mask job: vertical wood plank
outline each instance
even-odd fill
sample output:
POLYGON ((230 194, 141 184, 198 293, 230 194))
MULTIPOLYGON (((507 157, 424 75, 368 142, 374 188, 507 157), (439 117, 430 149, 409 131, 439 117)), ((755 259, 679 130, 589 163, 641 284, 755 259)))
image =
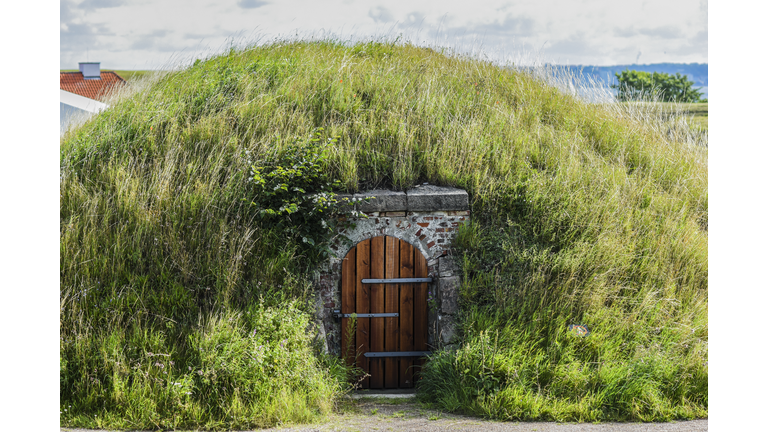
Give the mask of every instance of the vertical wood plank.
MULTIPOLYGON (((400 305, 399 328, 400 332, 399 345, 399 351, 414 351, 414 284, 410 283, 400 284, 400 305)), ((414 250, 413 246, 405 241, 400 240, 400 278, 409 278, 413 277, 414 271, 414 250)), ((413 387, 413 359, 404 357, 400 359, 400 388, 406 388, 413 387)))
MULTIPOLYGON (((414 351, 428 351, 428 292, 429 288, 427 283, 415 284, 414 303, 414 351)), ((414 277, 421 278, 428 276, 428 269, 426 259, 422 253, 417 248, 414 252, 415 262, 414 270, 415 272, 414 277)), ((420 359, 414 362, 414 379, 418 380, 420 370, 424 363, 424 359, 420 359)))
MULTIPOLYGON (((370 285, 361 283, 363 278, 370 278, 370 239, 366 239, 358 243, 356 247, 356 278, 355 276, 356 289, 355 312, 359 314, 362 313, 370 313, 370 285)), ((357 318, 356 337, 356 353, 357 357, 356 362, 358 367, 362 369, 366 374, 370 374, 368 358, 362 355, 369 351, 370 318, 357 318)), ((361 387, 365 389, 369 388, 370 382, 369 376, 361 381, 361 387)))
MULTIPOLYGON (((342 264, 341 313, 353 313, 355 305, 355 275, 356 253, 356 247, 353 247, 344 258, 342 264)), ((355 352, 355 334, 349 334, 348 329, 350 320, 347 318, 342 318, 341 323, 341 331, 342 335, 341 344, 342 355, 345 359, 348 365, 354 364, 355 352)))
MULTIPOLYGON (((399 278, 399 240, 393 237, 385 236, 385 278, 399 278)), ((385 318, 385 351, 399 351, 399 321, 397 317, 385 318)), ((384 388, 397 388, 399 384, 399 377, 398 362, 396 358, 388 357, 384 360, 385 376, 384 388)), ((398 284, 385 284, 385 312, 390 313, 395 312, 399 312, 399 293, 398 284)))
MULTIPOLYGON (((385 261, 384 236, 379 236, 371 239, 371 266, 370 277, 376 279, 383 279, 385 274, 384 269, 385 261)), ((385 318, 372 318, 370 325, 370 350, 374 352, 380 352, 385 351, 384 340, 384 322, 385 318)), ((384 367, 382 358, 370 358, 370 388, 383 388, 384 384, 384 367)), ((383 284, 371 284, 370 288, 371 306, 371 313, 385 313, 385 293, 383 284)))

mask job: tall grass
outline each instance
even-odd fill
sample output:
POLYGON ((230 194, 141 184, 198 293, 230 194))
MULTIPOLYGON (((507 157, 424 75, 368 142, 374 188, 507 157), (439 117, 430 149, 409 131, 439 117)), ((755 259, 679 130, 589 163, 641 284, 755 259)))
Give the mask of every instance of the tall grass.
POLYGON ((314 302, 309 276, 317 261, 311 250, 265 225, 247 203, 249 167, 320 127, 339 139, 329 152, 326 169, 348 191, 381 187, 403 189, 423 181, 468 189, 475 221, 458 239, 464 264, 462 342, 459 350, 439 354, 428 364, 420 391, 424 397, 450 410, 462 410, 498 418, 585 420, 625 419, 652 420, 707 415, 707 149, 690 132, 684 117, 660 117, 645 105, 586 101, 578 91, 567 91, 555 74, 507 68, 473 58, 405 44, 374 42, 351 45, 327 41, 290 41, 233 49, 187 68, 147 77, 113 98, 110 109, 63 136, 61 144, 61 280, 62 424, 77 426, 120 427, 242 427, 306 421, 326 414, 342 390, 346 372, 339 363, 310 349, 312 340, 296 329, 309 328, 314 302), (274 359, 283 354, 276 342, 283 339, 304 362, 279 371, 257 369, 253 329, 271 344, 260 343, 274 359), (570 338, 567 324, 586 323, 594 333, 584 339, 570 338), (277 317, 270 328, 257 323, 264 314, 277 317))

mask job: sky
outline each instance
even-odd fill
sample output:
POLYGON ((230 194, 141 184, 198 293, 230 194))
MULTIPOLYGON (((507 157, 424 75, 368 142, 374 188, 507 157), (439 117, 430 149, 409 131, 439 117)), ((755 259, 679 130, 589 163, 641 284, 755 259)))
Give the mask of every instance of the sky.
POLYGON ((376 1, 346 0, 311 1, 267 0, 60 0, 60 69, 77 69, 79 61, 99 61, 103 68, 136 70, 165 68, 219 52, 231 45, 266 43, 278 39, 331 37, 343 41, 399 38, 421 45, 445 47, 461 52, 485 56, 496 62, 534 63, 539 62, 573 65, 614 65, 638 63, 708 63, 708 0, 653 0, 628 2, 607 0, 534 0, 444 1, 398 0, 376 1))

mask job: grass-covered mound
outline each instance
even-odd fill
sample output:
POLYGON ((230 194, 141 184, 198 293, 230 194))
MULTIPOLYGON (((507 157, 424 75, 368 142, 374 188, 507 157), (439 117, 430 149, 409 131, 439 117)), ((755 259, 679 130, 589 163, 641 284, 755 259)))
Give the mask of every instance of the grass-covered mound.
POLYGON ((314 306, 309 275, 323 255, 322 215, 311 204, 328 184, 343 192, 384 186, 401 190, 422 181, 465 188, 470 194, 474 221, 458 238, 464 269, 461 297, 464 316, 460 349, 436 354, 424 372, 419 394, 440 407, 504 419, 604 420, 656 420, 707 416, 707 149, 689 145, 685 125, 651 122, 629 104, 591 105, 545 84, 533 75, 423 48, 385 43, 346 45, 329 42, 293 42, 233 51, 151 81, 61 140, 61 388, 62 424, 75 426, 239 428, 314 420, 329 412, 344 387, 345 369, 313 348, 307 329, 314 306), (321 126, 320 140, 328 145, 295 146, 321 126), (588 324, 592 334, 582 338, 568 332, 568 324, 588 324), (317 241, 306 242, 308 223, 317 241), (265 185, 286 178, 285 188, 265 185))

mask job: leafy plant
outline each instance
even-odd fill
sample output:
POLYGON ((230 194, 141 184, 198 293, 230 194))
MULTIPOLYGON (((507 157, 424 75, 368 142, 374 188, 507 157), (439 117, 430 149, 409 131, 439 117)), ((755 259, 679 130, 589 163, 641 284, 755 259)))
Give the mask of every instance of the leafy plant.
POLYGON ((338 187, 341 182, 332 179, 324 165, 327 158, 327 146, 336 144, 339 137, 328 138, 324 143, 322 139, 323 128, 318 128, 308 139, 298 139, 283 150, 269 158, 259 165, 252 165, 248 180, 251 185, 251 204, 257 208, 258 216, 264 220, 269 226, 281 229, 289 236, 316 250, 322 258, 330 253, 327 243, 334 231, 336 217, 343 209, 343 204, 337 200, 333 188, 338 187))

